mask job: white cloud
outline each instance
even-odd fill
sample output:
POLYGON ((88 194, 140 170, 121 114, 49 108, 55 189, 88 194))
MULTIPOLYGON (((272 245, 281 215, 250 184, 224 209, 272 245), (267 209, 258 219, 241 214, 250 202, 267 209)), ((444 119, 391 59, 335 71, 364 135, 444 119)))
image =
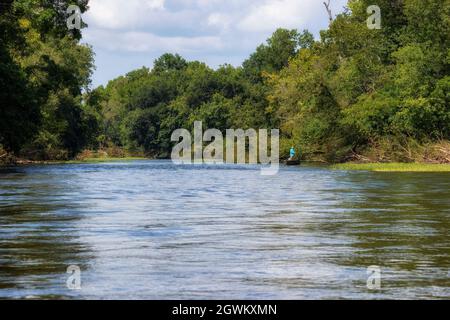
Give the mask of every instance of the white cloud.
POLYGON ((124 32, 120 32, 108 30, 99 30, 88 33, 84 40, 89 43, 95 42, 97 46, 110 51, 119 52, 177 52, 181 53, 198 52, 212 52, 220 50, 224 47, 219 37, 206 36, 190 37, 162 37, 149 33, 136 31, 124 32))
MULTIPOLYGON (((321 0, 125 0, 90 0, 88 12, 84 14, 83 19, 90 26, 83 31, 85 41, 93 46, 95 51, 102 52, 102 56, 109 56, 108 63, 114 68, 113 58, 120 56, 121 62, 129 54, 131 59, 143 59, 135 64, 147 65, 164 52, 176 52, 191 58, 213 63, 213 67, 227 62, 240 63, 278 27, 302 29, 308 29, 316 35, 328 25, 328 17, 321 0)), ((334 14, 341 12, 348 0, 332 0, 334 14)), ((97 79, 103 79, 102 73, 106 74, 105 64, 97 63, 99 67, 94 76, 94 83, 98 84, 97 79)))
MULTIPOLYGON (((304 27, 311 23, 320 19, 326 22, 326 13, 324 7, 323 2, 318 0, 265 0, 258 3, 251 7, 249 11, 242 19, 238 25, 240 30, 251 32, 269 32, 281 27, 286 28, 297 28, 304 27)), ((339 0, 334 2, 334 8, 337 9, 339 4, 344 5, 346 1, 339 0)))
POLYGON ((229 28, 233 20, 229 15, 220 13, 213 13, 208 16, 208 25, 212 26, 217 27, 223 31, 229 30, 229 28))
POLYGON ((273 30, 279 27, 285 27, 292 28, 297 27, 303 23, 304 24, 305 20, 308 16, 308 14, 311 10, 311 6, 314 1, 317 3, 317 0, 296 1, 297 0, 272 0, 268 1, 262 1, 262 4, 254 6, 242 20, 239 24, 239 28, 244 31, 256 32, 273 30))
POLYGON ((149 15, 163 11, 165 0, 96 0, 91 0, 89 4, 90 8, 86 15, 86 19, 90 24, 104 28, 109 28, 114 29, 135 27, 143 23, 149 15))

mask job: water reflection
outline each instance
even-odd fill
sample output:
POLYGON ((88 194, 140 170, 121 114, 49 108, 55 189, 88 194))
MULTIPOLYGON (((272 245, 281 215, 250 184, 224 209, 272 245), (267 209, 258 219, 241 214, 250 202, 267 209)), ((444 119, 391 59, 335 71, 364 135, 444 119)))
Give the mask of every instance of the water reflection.
POLYGON ((53 176, 51 170, 36 170, 32 168, 18 168, 16 169, 1 169, 0 175, 0 296, 6 298, 40 297, 59 298, 72 295, 65 288, 66 277, 65 273, 67 266, 74 262, 85 267, 90 251, 79 239, 73 226, 76 220, 81 219, 77 204, 72 204, 68 195, 72 187, 68 181, 57 176, 53 176))
POLYGON ((329 171, 320 167, 283 168, 276 177, 262 177, 258 167, 234 166, 197 166, 175 167, 168 161, 143 161, 130 163, 28 167, 0 172, 0 297, 44 297, 146 299, 221 298, 225 299, 354 298, 450 298, 449 265, 450 174, 405 174, 329 171), (65 268, 72 263, 82 267, 82 290, 74 292, 65 288, 65 268), (383 272, 382 290, 371 291, 366 288, 366 268, 372 265, 380 266, 383 272))

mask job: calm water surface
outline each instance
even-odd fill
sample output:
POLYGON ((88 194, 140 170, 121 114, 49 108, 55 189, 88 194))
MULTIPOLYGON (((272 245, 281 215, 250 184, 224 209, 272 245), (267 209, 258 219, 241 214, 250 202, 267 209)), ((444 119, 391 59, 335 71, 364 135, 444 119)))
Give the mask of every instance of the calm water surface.
POLYGON ((450 174, 343 172, 314 167, 282 168, 278 176, 262 177, 258 167, 247 166, 177 167, 166 161, 138 161, 125 163, 38 166, 0 169, 0 298, 154 299, 371 299, 450 298, 450 174), (73 292, 66 287, 68 265, 78 265, 82 271, 82 290, 73 292), (374 291, 367 289, 367 266, 378 265, 382 270, 382 289, 374 291))

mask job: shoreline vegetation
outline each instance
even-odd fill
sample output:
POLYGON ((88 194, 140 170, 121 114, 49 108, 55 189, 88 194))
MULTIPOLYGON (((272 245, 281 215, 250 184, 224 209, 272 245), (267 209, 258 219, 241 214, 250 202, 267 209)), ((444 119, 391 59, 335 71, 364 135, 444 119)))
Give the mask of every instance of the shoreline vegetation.
POLYGON ((108 151, 112 150, 111 154, 106 151, 96 151, 86 150, 81 153, 72 159, 49 159, 41 160, 29 159, 15 156, 9 153, 0 153, 0 167, 11 166, 39 165, 52 164, 74 164, 95 163, 118 162, 124 162, 140 160, 152 160, 153 158, 145 156, 139 153, 129 153, 117 148, 108 150, 108 151))
POLYGON ((0 162, 0 167, 9 167, 22 166, 34 165, 69 164, 92 164, 96 163, 119 162, 126 162, 144 160, 154 160, 154 159, 143 157, 105 157, 103 158, 88 158, 76 160, 36 160, 20 159, 16 159, 10 162, 0 162))

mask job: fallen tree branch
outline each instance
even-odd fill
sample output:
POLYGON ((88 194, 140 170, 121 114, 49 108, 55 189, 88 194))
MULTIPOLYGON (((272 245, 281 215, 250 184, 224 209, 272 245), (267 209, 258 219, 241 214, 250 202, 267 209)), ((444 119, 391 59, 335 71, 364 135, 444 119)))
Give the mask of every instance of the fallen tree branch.
POLYGON ((8 153, 6 153, 2 155, 1 154, 0 158, 2 158, 8 155, 8 153))

